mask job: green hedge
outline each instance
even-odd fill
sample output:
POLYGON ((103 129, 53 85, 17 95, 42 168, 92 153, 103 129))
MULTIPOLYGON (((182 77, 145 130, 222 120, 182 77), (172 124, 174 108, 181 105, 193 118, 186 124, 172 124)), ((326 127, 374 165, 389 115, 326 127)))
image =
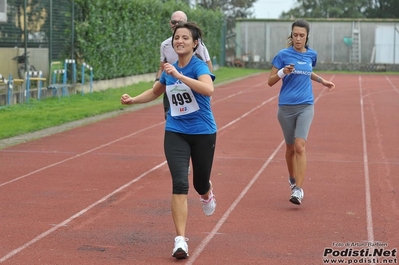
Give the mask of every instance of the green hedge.
POLYGON ((169 28, 169 20, 172 13, 177 10, 183 10, 187 15, 189 21, 196 22, 204 32, 204 41, 212 58, 220 58, 220 44, 223 20, 223 14, 218 10, 205 10, 201 8, 193 9, 183 2, 171 0, 164 3, 158 0, 74 0, 81 10, 81 19, 76 20, 76 50, 83 60, 93 67, 95 75, 95 79, 100 80, 157 72, 159 65, 159 48, 162 41, 171 36, 171 32, 169 28))

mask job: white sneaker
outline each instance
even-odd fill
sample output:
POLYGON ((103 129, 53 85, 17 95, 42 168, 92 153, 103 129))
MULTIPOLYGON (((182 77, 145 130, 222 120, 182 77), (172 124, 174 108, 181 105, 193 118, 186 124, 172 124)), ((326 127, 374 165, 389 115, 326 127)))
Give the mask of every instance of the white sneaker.
POLYGON ((299 188, 300 187, 296 187, 292 190, 292 194, 291 197, 289 201, 292 203, 299 205, 300 205, 302 200, 303 200, 304 194, 303 189, 299 188))
POLYGON ((182 236, 177 236, 176 238, 175 236, 174 248, 172 254, 172 256, 176 258, 177 259, 185 259, 189 256, 188 253, 188 246, 186 242, 188 239, 182 236))
POLYGON ((212 184, 210 181, 211 186, 208 200, 204 200, 203 198, 200 198, 201 203, 202 201, 202 206, 204 214, 207 216, 209 216, 213 214, 215 210, 216 206, 216 200, 214 195, 212 191, 212 184))

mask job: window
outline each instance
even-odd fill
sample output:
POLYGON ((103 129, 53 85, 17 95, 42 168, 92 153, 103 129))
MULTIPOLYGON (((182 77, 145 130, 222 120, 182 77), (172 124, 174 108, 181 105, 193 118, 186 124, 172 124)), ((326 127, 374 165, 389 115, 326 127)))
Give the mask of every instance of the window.
POLYGON ((7 0, 0 0, 0 22, 7 22, 7 0))

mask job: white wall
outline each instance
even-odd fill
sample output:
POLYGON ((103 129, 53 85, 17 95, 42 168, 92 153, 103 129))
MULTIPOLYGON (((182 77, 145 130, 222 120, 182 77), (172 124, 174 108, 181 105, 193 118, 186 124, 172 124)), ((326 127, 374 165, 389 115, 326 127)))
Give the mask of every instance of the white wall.
POLYGON ((375 38, 375 63, 380 63, 399 64, 399 26, 394 25, 377 25, 376 29, 375 38), (396 30, 395 27, 396 26, 396 30))

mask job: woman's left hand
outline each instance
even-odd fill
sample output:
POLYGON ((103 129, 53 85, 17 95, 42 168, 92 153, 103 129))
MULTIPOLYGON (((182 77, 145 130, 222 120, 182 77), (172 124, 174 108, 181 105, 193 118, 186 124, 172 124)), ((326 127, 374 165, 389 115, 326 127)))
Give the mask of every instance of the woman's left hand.
POLYGON ((323 84, 323 85, 327 87, 328 91, 332 91, 335 87, 335 84, 331 82, 326 80, 322 80, 324 81, 323 84))

